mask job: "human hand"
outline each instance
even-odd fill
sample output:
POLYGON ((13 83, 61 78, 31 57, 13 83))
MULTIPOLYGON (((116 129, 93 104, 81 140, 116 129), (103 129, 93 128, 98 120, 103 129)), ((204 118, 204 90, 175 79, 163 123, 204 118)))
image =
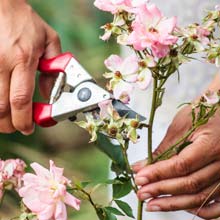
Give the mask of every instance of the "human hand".
MULTIPOLYGON (((59 38, 56 32, 38 16, 26 2, 25 0, 0 0, 0 48, 1 46, 0 55, 0 133, 11 133, 17 130, 26 135, 33 133, 34 128, 32 116, 32 97, 34 92, 35 82, 35 73, 37 69, 39 60, 41 57, 46 58, 50 58, 57 55, 61 52, 61 48, 59 38)), ((44 95, 48 95, 48 87, 54 79, 50 77, 40 76, 40 83, 41 91, 44 95)))
MULTIPOLYGON (((147 205, 147 211, 166 211, 187 210, 205 219, 220 217, 219 200, 220 187, 216 187, 220 182, 220 112, 218 111, 213 118, 211 118, 207 124, 202 126, 198 129, 189 137, 189 141, 194 142, 184 149, 179 155, 175 156, 168 160, 158 162, 152 165, 146 165, 146 162, 142 161, 137 163, 133 166, 133 169, 137 174, 135 178, 136 184, 140 186, 138 193, 138 197, 142 200, 151 199, 147 205), (201 208, 197 214, 197 211, 207 198, 207 202, 215 201, 201 208)), ((191 111, 190 107, 185 107, 177 114, 169 128, 167 133, 164 139, 154 154, 159 155, 172 145, 184 134, 188 131, 191 126, 191 111)))

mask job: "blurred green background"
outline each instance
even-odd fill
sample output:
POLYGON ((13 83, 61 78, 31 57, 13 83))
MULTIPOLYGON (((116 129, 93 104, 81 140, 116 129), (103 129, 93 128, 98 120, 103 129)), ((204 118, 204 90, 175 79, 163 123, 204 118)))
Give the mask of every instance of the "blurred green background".
MULTIPOLYGON (((108 161, 106 157, 96 149, 94 145, 88 144, 89 138, 86 132, 70 122, 64 122, 52 128, 44 129, 36 127, 36 131, 33 135, 26 137, 18 133, 10 135, 0 135, 0 158, 4 159, 11 158, 22 158, 28 163, 35 161, 40 163, 47 167, 49 159, 53 159, 58 166, 64 167, 66 176, 71 177, 75 176, 82 180, 104 180, 108 174, 108 161)), ((74 53, 83 66, 95 77, 99 84, 104 85, 102 74, 104 70, 103 60, 109 55, 118 51, 118 49, 111 42, 105 43, 98 39, 103 32, 99 27, 111 19, 106 14, 99 11, 93 6, 93 0, 49 0, 45 1, 39 0, 30 0, 29 2, 40 15, 44 19, 59 33, 62 43, 63 51, 69 51, 74 53)), ((16 216, 18 210, 13 207, 18 207, 18 200, 15 199, 17 195, 7 195, 6 200, 0 211, 0 218, 3 220, 16 216)), ((83 204, 80 212, 70 212, 69 220, 97 220, 94 212, 87 203, 83 204)), ((101 202, 106 200, 106 196, 105 191, 101 191, 97 197, 101 202)), ((35 100, 38 98, 36 94, 35 100)))

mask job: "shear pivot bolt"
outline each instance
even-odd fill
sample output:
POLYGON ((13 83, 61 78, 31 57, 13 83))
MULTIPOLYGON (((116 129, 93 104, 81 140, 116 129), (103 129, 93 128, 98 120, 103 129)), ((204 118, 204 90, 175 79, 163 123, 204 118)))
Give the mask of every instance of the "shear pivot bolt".
POLYGON ((79 100, 83 102, 84 102, 88 101, 91 97, 92 93, 90 89, 88 88, 83 88, 79 90, 78 95, 77 95, 79 100))

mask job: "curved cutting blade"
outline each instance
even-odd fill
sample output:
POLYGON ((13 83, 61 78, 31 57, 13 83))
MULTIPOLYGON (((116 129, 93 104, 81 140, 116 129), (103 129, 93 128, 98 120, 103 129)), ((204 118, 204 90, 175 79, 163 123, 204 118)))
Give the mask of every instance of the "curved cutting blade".
POLYGON ((145 121, 146 119, 147 118, 143 116, 134 111, 126 105, 120 101, 114 99, 112 102, 113 107, 114 107, 121 117, 126 116, 126 118, 134 118, 138 117, 140 121, 145 121))

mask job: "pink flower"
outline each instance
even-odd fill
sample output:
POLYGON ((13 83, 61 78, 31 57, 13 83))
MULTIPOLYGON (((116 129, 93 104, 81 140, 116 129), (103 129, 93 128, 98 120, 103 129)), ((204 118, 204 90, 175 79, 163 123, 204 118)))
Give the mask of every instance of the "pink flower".
POLYGON ((22 182, 22 178, 25 172, 25 169, 26 165, 23 160, 17 159, 8 159, 10 160, 5 160, 7 161, 0 160, 0 190, 6 187, 7 189, 14 188, 17 190, 21 187, 22 182))
POLYGON ((100 108, 100 112, 99 114, 102 119, 107 118, 113 114, 110 114, 114 111, 113 110, 112 100, 108 100, 104 101, 98 104, 99 108, 100 108))
POLYGON ((101 119, 110 118, 112 117, 113 118, 116 120, 120 118, 119 114, 118 113, 114 108, 112 104, 112 100, 107 100, 105 101, 104 101, 98 104, 99 108, 100 108, 100 112, 99 114, 101 118, 101 119))
POLYGON ((36 174, 26 173, 23 178, 24 185, 19 191, 20 195, 23 199, 24 204, 35 214, 37 215, 38 220, 67 220, 66 204, 78 210, 79 210, 80 206, 80 201, 69 193, 67 191, 67 186, 71 183, 68 179, 63 176, 63 169, 56 167, 53 161, 50 161, 50 169, 48 170, 37 163, 32 163, 31 166, 36 174))
POLYGON ((137 84, 140 89, 145 90, 148 88, 152 81, 152 77, 151 72, 147 69, 143 69, 145 70, 142 70, 140 74, 138 76, 137 80, 137 84))
POLYGON ((126 104, 128 104, 130 100, 130 97, 133 91, 133 86, 130 84, 126 82, 122 81, 120 83, 116 84, 116 85, 113 91, 113 96, 114 94, 115 99, 117 99, 121 101, 126 104))
POLYGON ((220 11, 220 4, 219 4, 215 6, 215 10, 218 11, 220 11))
POLYGON ((217 93, 218 92, 208 91, 204 94, 205 101, 206 99, 207 104, 212 105, 217 104, 218 103, 220 99, 217 93))
POLYGON ((176 17, 168 18, 163 17, 159 9, 154 5, 147 6, 149 5, 144 4, 140 6, 136 13, 137 13, 136 18, 132 25, 133 31, 130 35, 128 39, 128 43, 134 46, 135 50, 143 50, 147 48, 150 48, 155 56, 159 58, 166 56, 169 52, 170 48, 169 47, 177 42, 178 38, 171 33, 175 30, 177 20, 176 17))
POLYGON ((117 55, 112 55, 107 59, 106 59, 104 63, 109 70, 113 72, 109 74, 112 76, 110 77, 114 77, 114 75, 119 78, 121 77, 124 80, 128 82, 135 82, 137 78, 137 73, 139 68, 138 61, 137 57, 134 55, 132 55, 124 59, 120 57, 117 55))
POLYGON ((94 5, 101 10, 105 11, 110 12, 113 14, 115 14, 122 11, 128 11, 130 9, 131 5, 131 0, 95 0, 94 5))

